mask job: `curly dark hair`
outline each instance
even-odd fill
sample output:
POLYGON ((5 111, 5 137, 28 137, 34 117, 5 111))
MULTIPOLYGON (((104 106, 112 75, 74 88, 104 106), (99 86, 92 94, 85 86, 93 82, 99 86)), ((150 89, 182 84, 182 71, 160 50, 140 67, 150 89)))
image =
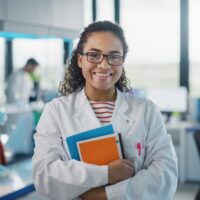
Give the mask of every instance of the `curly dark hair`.
MULTIPOLYGON (((69 94, 73 92, 81 90, 85 85, 85 80, 83 76, 81 68, 78 66, 77 57, 78 53, 82 52, 85 44, 91 33, 98 32, 111 32, 121 41, 123 48, 123 57, 125 58, 127 54, 128 50, 128 46, 126 42, 122 28, 116 24, 113 23, 109 21, 99 21, 88 25, 80 35, 80 39, 75 50, 72 52, 72 56, 68 67, 64 77, 64 81, 61 82, 59 88, 59 92, 63 95, 69 94)), ((123 68, 122 74, 119 80, 116 82, 115 87, 124 92, 130 90, 130 87, 129 80, 126 78, 124 69, 123 68)))

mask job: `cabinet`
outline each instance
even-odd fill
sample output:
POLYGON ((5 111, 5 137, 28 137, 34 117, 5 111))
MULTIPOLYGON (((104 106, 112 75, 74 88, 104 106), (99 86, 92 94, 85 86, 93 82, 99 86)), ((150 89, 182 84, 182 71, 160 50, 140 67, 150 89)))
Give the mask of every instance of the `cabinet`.
MULTIPOLYGON (((84 10, 83 0, 48 0, 19 0, 15 1, 11 0, 0 0, 0 31, 34 34, 43 35, 49 35, 61 32, 63 36, 67 37, 76 37, 80 31, 83 27, 83 23, 84 17, 83 18, 84 10)), ((57 36, 56 34, 51 36, 57 36)))

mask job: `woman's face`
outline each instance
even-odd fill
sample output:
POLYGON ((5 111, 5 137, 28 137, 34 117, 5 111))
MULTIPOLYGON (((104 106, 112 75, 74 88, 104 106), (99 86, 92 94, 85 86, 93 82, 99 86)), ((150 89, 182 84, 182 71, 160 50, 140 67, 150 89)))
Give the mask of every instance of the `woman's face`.
POLYGON ((92 52, 89 62, 87 56, 88 55, 83 55, 79 54, 78 57, 78 64, 81 69, 82 69, 82 73, 86 81, 85 86, 86 90, 95 91, 95 90, 108 91, 112 90, 111 91, 115 90, 114 84, 119 80, 119 79, 122 73, 123 66, 122 62, 120 65, 113 65, 108 63, 108 57, 104 56, 102 61, 98 63, 91 63, 91 60, 97 58, 95 57, 99 57, 99 53, 101 53, 106 55, 110 55, 110 60, 119 58, 116 56, 123 56, 123 49, 121 41, 112 33, 110 32, 97 32, 90 34, 87 41, 84 46, 83 51, 83 53, 92 52))

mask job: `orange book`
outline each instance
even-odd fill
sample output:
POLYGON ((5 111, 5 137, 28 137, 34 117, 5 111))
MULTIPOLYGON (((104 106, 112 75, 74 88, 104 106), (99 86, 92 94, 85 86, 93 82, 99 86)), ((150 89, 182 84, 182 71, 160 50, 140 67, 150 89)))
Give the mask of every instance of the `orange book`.
POLYGON ((102 165, 106 165, 111 162, 118 159, 122 158, 121 146, 120 139, 118 134, 114 134, 110 135, 104 136, 85 140, 77 142, 78 151, 79 151, 80 160, 91 164, 102 165))

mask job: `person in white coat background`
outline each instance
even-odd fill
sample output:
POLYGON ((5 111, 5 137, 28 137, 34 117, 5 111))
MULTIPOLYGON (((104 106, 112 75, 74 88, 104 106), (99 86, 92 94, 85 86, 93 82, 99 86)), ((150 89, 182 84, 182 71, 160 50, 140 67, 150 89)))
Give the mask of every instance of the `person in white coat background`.
POLYGON ((172 199, 177 187, 177 160, 171 138, 167 133, 160 111, 150 100, 140 98, 126 92, 130 89, 124 70, 124 62, 128 51, 128 47, 121 27, 109 21, 99 21, 91 24, 85 28, 81 35, 76 48, 73 52, 71 60, 65 75, 64 80, 61 84, 59 90, 63 96, 47 103, 41 117, 37 127, 37 132, 34 137, 35 141, 35 147, 33 159, 33 175, 36 192, 49 199, 69 200, 67 199, 100 200, 108 199, 113 200, 168 200, 172 199), (81 161, 70 159, 69 150, 66 143, 66 137, 95 128, 103 126, 110 123, 114 126, 114 131, 122 133, 122 139, 124 147, 126 159, 121 159, 113 161, 106 165, 101 166, 89 164, 81 161), (137 145, 140 144, 139 151, 137 145))
POLYGON ((16 70, 11 73, 7 80, 7 87, 6 89, 7 103, 12 105, 10 110, 14 110, 8 114, 8 120, 5 127, 5 132, 9 134, 9 138, 4 147, 11 152, 13 158, 18 154, 27 154, 29 155, 33 153, 33 114, 31 110, 24 108, 28 105, 34 89, 34 81, 33 77, 34 73, 39 66, 39 64, 37 60, 33 58, 29 58, 26 62, 23 67, 16 70), (11 128, 14 126, 16 128, 11 128))
POLYGON ((13 104, 19 102, 17 101, 22 101, 26 103, 28 103, 33 89, 34 87, 34 82, 31 77, 33 73, 39 65, 39 63, 33 58, 29 58, 26 62, 23 68, 19 69, 15 71, 8 77, 6 91, 7 103, 9 103, 13 104))

